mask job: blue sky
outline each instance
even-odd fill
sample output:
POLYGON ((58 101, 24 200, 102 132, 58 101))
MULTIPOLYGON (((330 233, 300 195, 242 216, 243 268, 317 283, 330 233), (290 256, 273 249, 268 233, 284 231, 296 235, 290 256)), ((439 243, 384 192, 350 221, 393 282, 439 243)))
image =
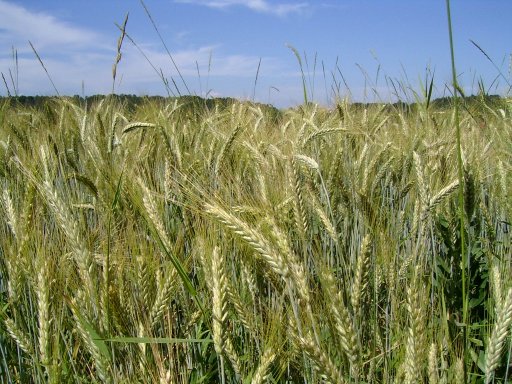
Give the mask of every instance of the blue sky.
MULTIPOLYGON (((392 83, 404 85, 399 97, 411 97, 413 89, 418 92, 427 71, 435 74, 436 95, 444 95, 451 76, 445 0, 296 0, 144 0, 190 91, 197 95, 229 96, 269 103, 282 107, 301 103, 303 99, 300 67, 288 43, 301 53, 309 97, 324 105, 331 104, 335 94, 358 101, 393 101, 392 83), (254 83, 260 60, 259 76, 255 88, 254 83)), ((82 86, 86 95, 111 92, 112 87, 112 65, 115 59, 119 31, 114 23, 123 23, 125 13, 130 12, 126 31, 153 64, 170 82, 172 77, 183 94, 186 90, 139 0, 9 0, 0 0, 0 69, 12 92, 14 79, 20 94, 54 94, 53 88, 29 45, 29 39, 41 57, 60 94, 82 94, 82 86), (18 73, 16 77, 12 48, 18 52, 18 73)), ((479 79, 494 93, 506 94, 509 90, 512 46, 512 0, 451 0, 459 82, 468 93, 477 92, 479 79), (500 69, 505 79, 472 43, 470 38, 480 45, 500 69)), ((117 71, 116 92, 140 95, 166 94, 164 84, 140 52, 129 40, 125 39, 122 49, 123 55, 117 71)), ((8 95, 1 79, 0 95, 8 95)))

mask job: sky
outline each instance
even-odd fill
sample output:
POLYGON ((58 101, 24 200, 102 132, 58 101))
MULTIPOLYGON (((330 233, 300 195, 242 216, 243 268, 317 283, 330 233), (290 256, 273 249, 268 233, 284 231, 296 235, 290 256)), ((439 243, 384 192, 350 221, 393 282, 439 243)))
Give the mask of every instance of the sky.
MULTIPOLYGON (((233 97, 286 107, 304 103, 303 78, 306 84, 306 97, 323 105, 331 106, 337 98, 348 98, 353 101, 394 101, 398 98, 413 101, 415 92, 420 97, 426 84, 433 76, 436 96, 449 96, 448 86, 451 82, 451 64, 445 0, 143 0, 19 0, 0 0, 0 71, 5 79, 0 80, 0 96, 7 96, 8 92, 26 95, 86 95, 111 93, 143 95, 193 94, 208 97, 233 97), (127 13, 126 36, 121 46, 121 56, 113 82, 112 67, 116 59, 120 31, 116 24, 122 25, 127 13), (44 64, 44 69, 34 51, 44 64)), ((478 93, 479 83, 491 94, 510 95, 512 44, 512 0, 452 0, 451 5, 458 82, 468 94, 478 93), (485 56, 471 41, 485 51, 485 56)))

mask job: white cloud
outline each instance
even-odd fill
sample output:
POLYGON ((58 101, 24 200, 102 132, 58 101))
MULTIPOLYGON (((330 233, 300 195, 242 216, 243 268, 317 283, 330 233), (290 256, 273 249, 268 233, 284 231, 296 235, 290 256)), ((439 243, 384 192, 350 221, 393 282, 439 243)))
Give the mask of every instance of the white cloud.
MULTIPOLYGON (((47 13, 35 12, 16 4, 0 0, 0 72, 4 74, 10 91, 14 92, 11 76, 15 77, 15 70, 19 69, 19 83, 17 87, 20 94, 29 95, 47 95, 55 93, 52 86, 39 62, 31 50, 27 40, 32 41, 60 94, 65 95, 81 94, 83 81, 86 94, 108 94, 112 87, 112 66, 117 48, 101 41, 115 41, 90 29, 77 27, 47 13), (12 46, 18 51, 18 68, 11 54, 12 46)), ((219 94, 236 97, 251 95, 260 57, 226 51, 220 43, 192 48, 172 50, 173 58, 192 93, 207 93, 211 96, 219 94)), ((116 92, 134 94, 165 94, 165 85, 140 53, 129 41, 125 41, 122 51, 123 55, 117 70, 116 92)), ((136 41, 158 71, 162 70, 169 81, 173 78, 184 93, 184 87, 168 55, 159 44, 136 41)), ((284 72, 283 63, 273 57, 262 57, 259 82, 264 89, 262 81, 265 77, 275 78, 276 74, 284 72)), ((294 6, 282 5, 271 11, 266 1, 232 2, 218 0, 218 3, 244 5, 258 12, 273 12, 279 14, 289 13, 294 6)), ((0 96, 7 93, 2 79, 0 79, 0 96)), ((282 93, 271 96, 283 97, 282 93)), ((177 36, 183 38, 186 32, 177 36)))
MULTIPOLYGON (((198 78, 197 67, 199 67, 200 75, 204 78, 208 77, 254 78, 258 69, 259 57, 246 55, 222 53, 220 44, 200 47, 196 49, 183 50, 172 52, 172 56, 182 75, 195 82, 198 78)), ((124 54, 118 70, 125 73, 125 77, 139 77, 143 76, 147 80, 158 77, 153 69, 135 48, 126 46, 124 54)), ((152 47, 141 47, 155 68, 163 70, 164 75, 172 75, 177 81, 178 75, 167 53, 152 47)), ((262 58, 260 76, 270 75, 279 70, 280 64, 278 60, 270 57, 262 58)))
POLYGON ((271 4, 265 0, 174 0, 178 3, 184 3, 200 5, 215 8, 222 9, 234 6, 244 6, 256 12, 273 14, 280 16, 284 16, 291 13, 299 13, 305 9, 309 4, 305 2, 275 4, 271 4))
MULTIPOLYGON (((221 45, 212 45, 197 48, 172 52, 172 56, 191 91, 199 93, 201 88, 228 95, 239 96, 243 94, 242 88, 247 89, 251 88, 258 67, 259 57, 227 53, 221 52, 221 45), (202 85, 200 88, 196 62, 199 67, 202 85), (208 68, 211 55, 211 68, 208 68)), ((43 54, 43 61, 59 92, 66 95, 80 94, 82 81, 84 81, 86 94, 110 93, 112 85, 112 64, 115 56, 108 52, 91 49, 84 49, 57 55, 43 54)), ((117 69, 116 91, 120 93, 139 94, 165 94, 165 87, 158 75, 136 48, 128 42, 123 49, 123 55, 117 69)), ((40 64, 32 54, 19 58, 19 93, 24 94, 53 94, 53 88, 40 64)), ((185 90, 180 78, 166 52, 152 45, 139 45, 156 69, 161 70, 173 89, 171 76, 183 93, 185 90)), ((273 75, 279 70, 280 64, 275 58, 263 58, 260 71, 260 77, 273 75)), ((14 66, 11 57, 0 57, 0 71, 5 75, 12 92, 12 86, 8 73, 14 66)), ((5 87, 0 82, 0 94, 5 94, 5 87)))
POLYGON ((26 50, 30 50, 27 43, 28 40, 32 41, 36 48, 48 50, 53 48, 60 49, 79 48, 98 42, 98 35, 92 31, 76 27, 57 19, 53 16, 40 12, 33 12, 23 7, 6 1, 0 0, 0 47, 9 46, 13 46, 21 52, 26 50))

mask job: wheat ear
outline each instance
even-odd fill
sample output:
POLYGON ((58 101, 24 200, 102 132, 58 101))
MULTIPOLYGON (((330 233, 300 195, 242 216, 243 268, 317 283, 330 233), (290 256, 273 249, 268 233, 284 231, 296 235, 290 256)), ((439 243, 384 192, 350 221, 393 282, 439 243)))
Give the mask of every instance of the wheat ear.
POLYGON ((3 199, 4 207, 6 214, 7 223, 11 230, 11 231, 15 238, 18 238, 19 234, 17 216, 13 205, 12 200, 7 189, 4 189, 3 194, 3 199))
POLYGON ((98 345, 93 338, 92 332, 95 332, 92 324, 79 312, 80 310, 77 305, 79 301, 81 301, 79 297, 74 297, 70 306, 75 322, 79 334, 87 350, 93 358, 98 376, 103 382, 109 382, 108 362, 98 345))
POLYGON ((366 288, 368 284, 368 267, 371 249, 370 244, 370 236, 368 233, 363 239, 358 259, 356 264, 356 268, 354 272, 354 276, 352 285, 351 296, 351 303, 354 315, 359 313, 361 297, 363 297, 366 288))
POLYGON ((429 384, 438 384, 439 382, 438 360, 437 355, 437 346, 435 342, 433 342, 430 347, 428 357, 428 370, 429 384))
POLYGON ((305 336, 301 337, 295 334, 293 335, 297 344, 306 354, 312 361, 315 368, 319 373, 324 381, 327 383, 345 383, 341 374, 328 355, 317 345, 312 336, 311 333, 307 333, 305 336))
POLYGON ((141 292, 142 306, 146 310, 152 306, 154 298, 153 284, 153 276, 151 275, 150 266, 147 260, 141 255, 136 256, 136 260, 138 267, 138 279, 141 286, 141 292))
POLYGON ((224 344, 224 351, 228 358, 230 362, 234 372, 237 380, 240 380, 242 376, 241 371, 241 366, 242 364, 240 358, 237 353, 231 340, 229 337, 225 337, 224 344))
POLYGON ((430 199, 428 203, 423 209, 422 219, 425 219, 430 211, 438 205, 449 196, 457 189, 459 185, 459 181, 455 180, 447 186, 439 191, 439 192, 430 199))
POLYGON ((251 384, 262 384, 267 376, 267 372, 269 367, 275 359, 276 355, 272 348, 266 348, 261 357, 260 362, 251 380, 251 384))
POLYGON ((488 384, 492 379, 495 371, 499 364, 500 359, 506 337, 509 332, 510 325, 512 324, 512 288, 509 288, 505 297, 501 308, 497 308, 497 319, 487 345, 485 361, 485 383, 488 384))
POLYGON ((427 206, 429 201, 429 197, 428 188, 425 179, 424 171, 422 163, 421 158, 418 153, 414 151, 413 153, 414 163, 415 169, 420 198, 421 204, 422 209, 427 206))
POLYGON ((257 330, 255 326, 255 322, 253 314, 248 309, 247 304, 243 303, 241 298, 239 294, 232 285, 228 282, 227 286, 227 290, 229 301, 232 305, 235 310, 239 320, 243 325, 253 336, 257 337, 257 330))
POLYGON ((29 336, 25 334, 25 332, 20 329, 17 325, 11 318, 7 318, 4 323, 6 327, 7 331, 11 337, 23 351, 29 355, 33 355, 34 354, 32 343, 29 336))
POLYGON ((494 299, 495 303, 495 308, 500 312, 503 307, 503 300, 502 296, 503 292, 501 275, 499 267, 497 264, 494 264, 491 269, 491 281, 492 295, 494 299))
POLYGON ((476 205, 475 181, 472 173, 465 169, 464 172, 464 209, 467 216, 467 221, 471 221, 476 205))
POLYGON ((329 311, 333 318, 334 322, 334 328, 338 336, 341 347, 350 362, 350 368, 352 376, 356 377, 358 373, 359 350, 357 334, 349 311, 345 304, 341 293, 335 283, 334 276, 326 270, 320 271, 324 293, 329 311))
POLYGON ((294 214, 296 226, 302 239, 305 239, 305 236, 308 231, 308 222, 304 202, 300 176, 299 169, 294 156, 289 163, 290 173, 289 171, 290 179, 290 183, 292 188, 294 192, 294 214))
POLYGON ((335 227, 321 206, 313 192, 311 191, 310 195, 313 208, 317 215, 320 219, 326 230, 329 236, 334 243, 338 243, 338 235, 335 227))
POLYGON ((227 302, 226 298, 227 292, 227 280, 224 271, 224 261, 218 247, 215 247, 211 259, 212 287, 212 296, 213 310, 212 308, 213 324, 212 331, 215 349, 220 356, 224 351, 224 343, 225 339, 223 333, 223 324, 227 317, 227 302))
POLYGON ((280 253, 273 249, 266 239, 261 234, 249 227, 246 223, 227 212, 222 208, 216 205, 215 206, 207 203, 205 207, 206 212, 210 214, 248 244, 252 249, 258 253, 274 272, 283 277, 285 281, 288 279, 290 272, 285 259, 280 253))
POLYGON ((75 261, 78 268, 78 273, 87 291, 89 301, 96 313, 98 305, 98 299, 97 288, 91 277, 94 265, 91 253, 87 248, 83 240, 76 221, 67 207, 47 179, 40 187, 44 197, 46 198, 48 205, 55 217, 57 222, 71 245, 75 261))
POLYGON ((242 125, 238 124, 236 127, 232 132, 227 140, 221 148, 220 152, 216 159, 214 167, 214 173, 217 178, 219 176, 219 172, 226 155, 229 151, 233 145, 235 140, 241 131, 242 129, 242 125))
POLYGON ((169 266, 165 271, 161 273, 159 281, 163 281, 164 282, 157 286, 157 292, 156 297, 150 311, 150 322, 152 327, 155 327, 162 318, 169 303, 173 297, 172 293, 177 285, 178 278, 178 274, 173 266, 169 266))
POLYGON ((50 323, 49 308, 50 304, 49 295, 50 294, 49 281, 50 281, 48 267, 45 263, 42 255, 38 255, 37 264, 37 276, 36 291, 38 311, 39 347, 40 358, 43 365, 49 365, 48 353, 49 345, 50 323))
POLYGON ((462 358, 458 358, 455 363, 454 365, 453 382, 455 384, 465 384, 464 375, 465 377, 464 370, 464 361, 462 358))
POLYGON ((411 282, 407 290, 407 310, 409 314, 409 325, 407 331, 406 351, 405 362, 405 383, 414 383, 421 382, 422 378, 422 370, 423 356, 422 349, 424 345, 423 341, 424 337, 423 331, 423 309, 421 303, 421 299, 419 287, 419 265, 415 269, 411 282))
POLYGON ((302 145, 302 149, 303 148, 311 141, 321 136, 326 135, 332 133, 342 132, 346 132, 347 130, 343 128, 325 128, 327 129, 322 129, 315 132, 314 132, 307 137, 305 139, 302 145))

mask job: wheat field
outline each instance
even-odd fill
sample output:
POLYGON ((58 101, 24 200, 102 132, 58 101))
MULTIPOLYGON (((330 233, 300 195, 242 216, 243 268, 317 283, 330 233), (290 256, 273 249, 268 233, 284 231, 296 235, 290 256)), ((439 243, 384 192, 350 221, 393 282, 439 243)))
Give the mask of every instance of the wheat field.
POLYGON ((485 98, 463 104, 460 114, 464 175, 462 187, 458 177, 453 108, 425 103, 410 105, 355 105, 340 99, 332 111, 313 104, 281 111, 245 101, 210 106, 181 99, 147 100, 133 109, 114 96, 89 104, 63 97, 49 100, 42 107, 25 107, 6 97, 0 103, 0 383, 465 383, 504 383, 512 380, 511 354, 512 286, 511 219, 512 101, 503 98, 494 103, 485 98), (463 191, 463 211, 458 201, 458 191, 463 191))

